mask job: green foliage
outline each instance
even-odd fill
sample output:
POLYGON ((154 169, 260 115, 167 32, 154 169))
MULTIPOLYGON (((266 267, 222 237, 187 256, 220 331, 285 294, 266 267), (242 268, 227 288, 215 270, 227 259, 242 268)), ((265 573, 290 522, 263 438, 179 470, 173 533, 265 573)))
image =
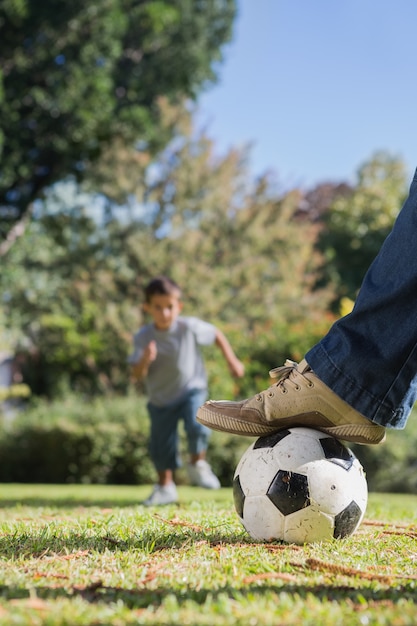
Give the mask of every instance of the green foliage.
POLYGON ((166 144, 170 136, 167 128, 161 129, 158 101, 163 97, 176 102, 195 97, 206 82, 216 80, 216 62, 221 61, 221 47, 230 39, 235 10, 235 0, 203 0, 196 3, 191 0, 152 1, 120 0, 92 0, 87 3, 82 0, 22 0, 11 2, 2 0, 0 12, 0 99, 1 108, 0 131, 0 152, 2 167, 0 179, 1 235, 5 237, 11 225, 27 211, 29 206, 46 188, 70 175, 83 178, 102 150, 116 138, 122 138, 133 146, 140 142, 149 149, 166 144))
POLYGON ((153 209, 132 230, 125 243, 130 266, 135 268, 141 287, 153 273, 169 273, 183 287, 190 309, 201 316, 235 326, 245 333, 275 317, 298 319, 304 306, 315 307, 323 312, 331 296, 328 292, 312 291, 322 259, 314 247, 317 235, 317 226, 297 218, 300 195, 299 191, 283 192, 277 189, 274 180, 266 175, 251 185, 244 151, 231 150, 222 158, 215 155, 213 142, 203 133, 195 135, 190 128, 185 128, 177 141, 172 143, 147 170, 155 172, 143 198, 153 209))
POLYGON ((351 446, 360 460, 365 469, 370 490, 382 492, 386 491, 402 493, 417 493, 417 468, 415 451, 417 444, 417 405, 411 414, 404 430, 387 429, 387 438, 385 442, 377 446, 351 446))
POLYGON ((348 195, 344 194, 334 201, 324 218, 324 227, 319 238, 318 247, 323 253, 326 260, 324 271, 325 281, 331 279, 337 290, 336 306, 338 308, 340 299, 346 296, 354 300, 364 275, 391 229, 395 218, 405 199, 407 189, 405 166, 402 161, 383 152, 376 154, 359 169, 357 183, 348 195))
POLYGON ((20 343, 17 347, 20 357, 20 365, 25 379, 35 394, 54 396, 68 389, 99 394, 105 390, 127 390, 129 374, 126 362, 127 343, 130 338, 129 330, 136 324, 136 315, 132 304, 119 285, 135 278, 128 268, 117 268, 118 256, 112 256, 107 243, 108 232, 100 230, 82 203, 75 206, 55 214, 45 212, 30 224, 26 233, 10 251, 0 280, 3 294, 4 316, 10 329, 20 329, 20 343))
POLYGON ((87 402, 73 397, 58 403, 40 402, 14 419, 10 425, 5 424, 0 440, 0 482, 64 483, 114 483, 137 484, 152 481, 154 470, 147 453, 148 421, 144 401, 132 396, 122 399, 113 400, 109 397, 104 401, 87 402))

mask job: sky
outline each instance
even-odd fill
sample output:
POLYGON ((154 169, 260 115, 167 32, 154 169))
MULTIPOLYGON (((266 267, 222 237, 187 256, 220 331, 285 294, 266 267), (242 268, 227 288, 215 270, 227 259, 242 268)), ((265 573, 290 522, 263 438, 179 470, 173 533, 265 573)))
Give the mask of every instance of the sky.
POLYGON ((255 176, 273 170, 283 186, 308 188, 322 182, 355 182, 358 168, 380 149, 403 160, 411 177, 417 165, 417 0, 238 0, 238 13, 232 42, 223 48, 224 60, 219 67, 219 80, 199 100, 198 124, 204 127, 213 140, 219 155, 231 148, 250 145, 250 168, 255 176))

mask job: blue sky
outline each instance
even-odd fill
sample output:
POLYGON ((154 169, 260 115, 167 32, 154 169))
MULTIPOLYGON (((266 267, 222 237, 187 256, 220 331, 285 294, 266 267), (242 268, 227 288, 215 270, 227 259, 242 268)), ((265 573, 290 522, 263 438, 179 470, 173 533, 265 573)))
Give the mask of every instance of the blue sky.
POLYGON ((354 181, 357 169, 379 149, 403 159, 411 176, 417 164, 417 0, 277 0, 238 0, 239 14, 235 27, 233 41, 224 50, 225 61, 220 68, 219 82, 200 98, 198 123, 205 126, 220 154, 232 146, 251 145, 251 170, 255 175, 272 169, 284 186, 311 186, 318 182, 343 180, 354 181))

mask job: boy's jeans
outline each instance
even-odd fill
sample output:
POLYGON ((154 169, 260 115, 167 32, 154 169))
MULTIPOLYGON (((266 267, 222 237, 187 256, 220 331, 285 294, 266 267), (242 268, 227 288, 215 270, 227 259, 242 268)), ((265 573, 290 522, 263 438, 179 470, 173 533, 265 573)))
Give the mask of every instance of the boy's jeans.
POLYGON ((366 275, 352 313, 336 322, 327 335, 307 353, 306 360, 320 379, 351 406, 373 421, 387 427, 404 428, 417 395, 417 169, 407 199, 392 230, 366 275))
POLYGON ((204 403, 207 398, 207 389, 196 389, 190 391, 180 400, 173 404, 162 407, 157 407, 149 402, 147 406, 151 421, 151 427, 149 447, 151 457, 157 471, 169 469, 175 470, 182 465, 179 448, 179 435, 178 431, 179 421, 183 419, 188 446, 188 451, 191 455, 198 454, 207 450, 211 430, 196 421, 196 416, 199 406, 204 403))

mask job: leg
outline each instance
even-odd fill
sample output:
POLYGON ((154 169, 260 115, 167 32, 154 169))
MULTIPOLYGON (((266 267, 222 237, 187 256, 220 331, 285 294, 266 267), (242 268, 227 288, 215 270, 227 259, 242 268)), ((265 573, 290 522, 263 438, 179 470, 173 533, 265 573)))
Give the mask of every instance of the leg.
POLYGON ((150 440, 149 447, 151 458, 158 473, 170 469, 173 473, 181 464, 178 451, 178 425, 179 417, 175 407, 171 406, 163 407, 158 407, 148 402, 148 409, 151 420, 150 440))
POLYGON ((198 408, 206 398, 207 394, 206 390, 193 390, 186 397, 182 405, 182 413, 184 421, 184 426, 187 437, 190 462, 188 465, 188 471, 190 482, 194 485, 200 486, 211 489, 216 489, 220 487, 219 481, 213 472, 206 460, 206 455, 210 434, 210 430, 205 426, 196 421, 196 415, 198 408))
POLYGON ((210 436, 210 430, 201 424, 196 419, 196 414, 199 407, 207 398, 207 394, 206 390, 192 390, 186 397, 182 403, 181 408, 181 412, 184 422, 184 427, 187 439, 188 447, 188 451, 191 457, 197 460, 205 457, 210 436))
POLYGON ((167 470, 161 470, 157 472, 158 476, 158 484, 162 486, 165 486, 169 485, 174 482, 174 475, 173 470, 169 469, 165 469, 167 470))
POLYGON ((145 500, 144 504, 148 506, 153 505, 169 504, 178 500, 177 492, 173 477, 175 468, 179 467, 178 448, 178 436, 177 432, 178 422, 178 418, 172 407, 157 407, 148 402, 148 407, 151 423, 151 427, 149 448, 151 457, 158 474, 158 482, 155 486, 150 496, 145 500))
POLYGON ((202 423, 216 429, 252 436, 263 435, 293 426, 307 426, 318 429, 345 440, 360 443, 378 443, 384 439, 384 427, 403 428, 417 396, 417 265, 414 257, 417 244, 417 169, 408 196, 393 229, 367 273, 352 313, 338 321, 324 338, 306 354, 306 359, 298 365, 289 361, 285 367, 272 370, 271 375, 278 378, 278 383, 253 398, 242 402, 208 402, 199 409, 197 419, 202 423))

